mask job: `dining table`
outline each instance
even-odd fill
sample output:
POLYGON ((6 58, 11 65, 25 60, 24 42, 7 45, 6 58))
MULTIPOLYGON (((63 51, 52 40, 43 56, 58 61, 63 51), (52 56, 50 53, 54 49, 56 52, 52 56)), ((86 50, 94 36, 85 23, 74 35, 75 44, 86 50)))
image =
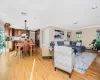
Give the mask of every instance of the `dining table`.
MULTIPOLYGON (((23 43, 18 43, 15 45, 18 49, 18 53, 20 59, 22 57, 22 53, 23 43)), ((30 48, 30 56, 32 56, 32 52, 34 44, 30 43, 29 42, 30 48)))

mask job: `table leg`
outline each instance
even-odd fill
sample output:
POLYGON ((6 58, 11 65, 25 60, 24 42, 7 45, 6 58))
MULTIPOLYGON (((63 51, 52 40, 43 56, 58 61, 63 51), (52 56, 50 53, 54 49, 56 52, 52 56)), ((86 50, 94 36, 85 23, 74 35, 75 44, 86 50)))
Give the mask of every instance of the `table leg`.
POLYGON ((32 56, 32 46, 30 46, 30 56, 32 56))
POLYGON ((21 47, 18 47, 18 53, 20 59, 22 55, 21 51, 21 47))

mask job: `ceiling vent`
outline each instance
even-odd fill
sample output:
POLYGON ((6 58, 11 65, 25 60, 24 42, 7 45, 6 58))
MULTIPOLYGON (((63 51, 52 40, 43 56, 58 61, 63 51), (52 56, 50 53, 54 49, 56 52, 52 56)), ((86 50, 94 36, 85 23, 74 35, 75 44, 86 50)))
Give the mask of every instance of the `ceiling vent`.
POLYGON ((76 24, 78 24, 78 22, 73 23, 76 24))
POLYGON ((27 13, 23 12, 21 12, 21 15, 27 15, 27 13))

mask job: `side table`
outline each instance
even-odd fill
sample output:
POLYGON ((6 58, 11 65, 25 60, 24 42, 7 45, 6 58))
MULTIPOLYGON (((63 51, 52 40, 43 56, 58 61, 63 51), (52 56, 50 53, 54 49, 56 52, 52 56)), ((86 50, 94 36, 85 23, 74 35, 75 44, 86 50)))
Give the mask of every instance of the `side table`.
POLYGON ((98 50, 98 54, 100 55, 100 50, 98 50))

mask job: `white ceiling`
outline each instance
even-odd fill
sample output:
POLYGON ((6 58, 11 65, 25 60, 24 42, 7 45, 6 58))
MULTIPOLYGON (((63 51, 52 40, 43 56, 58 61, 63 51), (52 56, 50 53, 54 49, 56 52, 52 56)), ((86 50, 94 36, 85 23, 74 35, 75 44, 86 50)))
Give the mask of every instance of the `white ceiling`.
POLYGON ((87 27, 91 27, 100 25, 100 0, 0 0, 0 21, 9 22, 11 25, 11 27, 18 28, 24 28, 25 25, 24 21, 26 18, 27 22, 27 27, 29 27, 29 29, 34 30, 41 28, 43 28, 47 26, 53 26, 60 27, 68 29, 78 29, 87 27), (27 15, 21 15, 21 12, 27 13, 27 15), (97 5, 97 8, 96 9, 91 9, 94 7, 95 8, 97 5), (74 24, 74 23, 78 23, 79 24, 74 24))

